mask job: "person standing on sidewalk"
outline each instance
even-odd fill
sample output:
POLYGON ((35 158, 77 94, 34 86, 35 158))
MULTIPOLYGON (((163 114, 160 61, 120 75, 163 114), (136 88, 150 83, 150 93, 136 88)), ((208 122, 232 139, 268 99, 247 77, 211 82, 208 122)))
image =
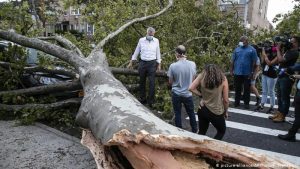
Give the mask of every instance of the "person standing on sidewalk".
POLYGON ((159 40, 158 39, 154 37, 155 31, 155 29, 151 27, 147 28, 147 33, 146 37, 140 38, 138 44, 132 57, 127 67, 130 68, 134 67, 133 66, 133 61, 137 61, 137 57, 140 53, 140 60, 138 69, 140 80, 139 84, 140 90, 140 102, 143 104, 149 103, 148 104, 151 109, 154 103, 155 95, 155 75, 156 71, 160 71, 161 69, 161 56, 160 51, 159 40), (149 84, 149 90, 148 99, 146 96, 146 79, 148 76, 149 84))
POLYGON ((200 97, 202 97, 197 114, 198 114, 199 134, 205 135, 208 129, 210 122, 217 130, 217 134, 213 137, 216 139, 221 140, 225 134, 226 128, 225 118, 229 117, 228 116, 228 109, 229 103, 228 92, 229 92, 227 79, 223 72, 214 64, 207 64, 204 69, 193 82, 189 88, 190 91, 200 97), (200 91, 198 91, 197 87, 200 87, 200 91))
POLYGON ((244 93, 243 92, 244 107, 245 109, 249 109, 250 95, 250 90, 251 80, 254 80, 254 78, 256 74, 257 73, 255 68, 258 57, 255 49, 250 45, 248 45, 248 37, 246 36, 242 36, 239 41, 239 45, 234 51, 232 55, 231 63, 230 74, 234 76, 235 97, 235 101, 234 106, 237 107, 240 105, 242 87, 243 85, 244 93))
POLYGON ((175 55, 177 60, 177 62, 171 64, 168 70, 167 76, 169 77, 168 83, 172 86, 172 100, 173 108, 175 115, 175 123, 176 127, 182 128, 181 114, 182 104, 186 107, 185 108, 190 120, 190 124, 192 129, 192 132, 196 133, 197 131, 197 125, 195 117, 194 106, 192 94, 188 89, 194 79, 196 75, 196 65, 193 61, 189 61, 185 55, 186 51, 185 47, 183 45, 179 45, 176 49, 175 51, 175 55))

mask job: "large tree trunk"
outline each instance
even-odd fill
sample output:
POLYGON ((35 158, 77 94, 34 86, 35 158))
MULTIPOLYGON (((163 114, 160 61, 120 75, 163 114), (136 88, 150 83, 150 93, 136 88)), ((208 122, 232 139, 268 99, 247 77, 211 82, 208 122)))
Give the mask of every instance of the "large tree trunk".
MULTIPOLYGON (((141 164, 147 164, 161 168, 166 165, 171 169, 175 159, 180 168, 184 168, 185 163, 181 162, 182 159, 177 158, 178 153, 184 156, 187 163, 195 161, 200 157, 209 161, 210 165, 233 164, 239 164, 249 166, 256 164, 260 166, 271 166, 269 168, 276 168, 281 165, 290 166, 294 166, 287 162, 271 158, 266 156, 251 152, 246 149, 239 146, 219 141, 183 130, 166 123, 154 115, 133 96, 128 92, 121 82, 114 78, 106 62, 98 62, 99 52, 96 57, 92 57, 89 64, 92 65, 87 69, 83 69, 80 73, 81 79, 85 94, 79 111, 76 120, 80 125, 91 130, 95 138, 104 146, 110 146, 117 145, 123 154, 135 168, 140 168, 141 164), (146 156, 143 154, 149 151, 164 159, 165 163, 156 158, 146 156), (140 159, 141 163, 137 163, 140 159)), ((103 57, 105 53, 100 53, 103 57)), ((188 166, 193 164, 187 164, 188 166)))
MULTIPOLYGON (((155 17, 160 15, 172 6, 173 1, 169 0, 169 5, 161 11, 153 15, 135 19, 127 23, 114 32, 110 34, 100 42, 87 58, 82 58, 80 52, 75 48, 66 49, 43 41, 39 39, 25 37, 12 32, 4 31, 0 30, 0 38, 12 41, 24 46, 38 49, 57 57, 73 65, 79 73, 81 84, 85 93, 78 113, 76 119, 77 123, 91 131, 85 130, 83 134, 83 142, 93 153, 99 168, 141 168, 145 169, 156 168, 202 168, 217 167, 222 164, 238 164, 249 168, 255 165, 259 168, 277 168, 281 166, 288 166, 291 168, 298 168, 292 164, 250 151, 240 146, 212 139, 208 137, 192 133, 168 124, 154 115, 150 110, 145 107, 132 95, 128 91, 113 75, 107 63, 105 55, 102 49, 105 43, 112 38, 134 23, 140 21, 155 17)), ((64 43, 68 46, 68 41, 60 41, 64 43)))

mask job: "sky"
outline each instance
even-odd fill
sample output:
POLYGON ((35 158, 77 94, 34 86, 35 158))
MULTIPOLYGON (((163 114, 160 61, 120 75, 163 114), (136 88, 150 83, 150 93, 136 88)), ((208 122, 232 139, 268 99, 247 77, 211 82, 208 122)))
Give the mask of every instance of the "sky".
POLYGON ((288 11, 292 11, 295 3, 291 2, 294 0, 269 0, 267 15, 267 18, 273 26, 275 26, 272 22, 273 18, 279 13, 284 14, 290 12, 288 11))

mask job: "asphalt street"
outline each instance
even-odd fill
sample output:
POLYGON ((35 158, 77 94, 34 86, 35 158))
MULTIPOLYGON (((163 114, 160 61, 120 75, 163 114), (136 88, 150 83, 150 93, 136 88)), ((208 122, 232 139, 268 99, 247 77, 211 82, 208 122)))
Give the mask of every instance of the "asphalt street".
MULTIPOLYGON (((279 134, 287 134, 288 129, 293 125, 287 121, 293 122, 294 118, 294 109, 292 106, 288 115, 285 122, 281 123, 274 123, 272 120, 268 119, 269 114, 264 113, 269 109, 266 107, 261 112, 255 112, 255 98, 252 94, 251 98, 250 109, 246 110, 243 107, 243 102, 239 107, 235 108, 233 106, 234 97, 234 93, 230 93, 230 100, 229 117, 226 121, 226 126, 227 126, 225 135, 222 140, 224 141, 244 146, 252 148, 256 151, 262 151, 268 154, 273 154, 279 158, 284 158, 287 160, 300 166, 300 132, 299 130, 296 136, 297 142, 289 142, 281 140, 276 136, 279 134)), ((182 112, 183 128, 190 131, 189 119, 186 113, 183 113, 182 112)), ((216 130, 211 124, 206 135, 210 137, 214 137, 216 130)), ((293 98, 291 98, 291 103, 293 102, 293 98)), ((197 114, 195 113, 197 119, 197 114)))

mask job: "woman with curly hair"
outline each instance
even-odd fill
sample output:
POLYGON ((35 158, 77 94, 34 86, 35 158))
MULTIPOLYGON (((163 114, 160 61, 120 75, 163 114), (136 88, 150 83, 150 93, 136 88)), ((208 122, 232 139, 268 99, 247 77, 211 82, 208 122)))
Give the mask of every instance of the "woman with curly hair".
POLYGON ((228 93, 228 82, 226 77, 222 71, 217 65, 213 64, 207 64, 204 69, 193 82, 189 88, 190 91, 203 99, 200 102, 199 108, 197 113, 199 122, 199 134, 205 135, 208 129, 210 122, 217 129, 217 133, 214 138, 220 140, 222 139, 225 133, 226 129, 226 125, 225 120, 228 116, 228 108, 229 104, 228 93), (197 88, 199 87, 200 91, 197 88))

